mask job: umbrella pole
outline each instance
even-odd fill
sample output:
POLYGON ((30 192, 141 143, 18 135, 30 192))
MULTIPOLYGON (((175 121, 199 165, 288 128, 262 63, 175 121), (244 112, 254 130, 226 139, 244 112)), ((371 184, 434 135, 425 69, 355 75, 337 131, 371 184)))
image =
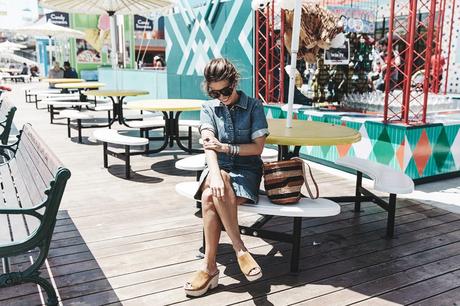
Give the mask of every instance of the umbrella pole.
POLYGON ((50 67, 48 68, 51 68, 53 64, 52 61, 52 40, 51 36, 48 36, 48 47, 49 59, 49 63, 50 67))
POLYGON ((114 72, 114 75, 115 89, 118 89, 118 78, 117 74, 118 64, 117 40, 116 37, 117 37, 116 28, 116 16, 114 11, 109 11, 107 12, 110 18, 110 23, 111 45, 111 58, 112 68, 114 72))
POLYGON ((116 19, 115 12, 111 11, 107 12, 110 17, 111 47, 111 56, 112 68, 115 69, 118 65, 118 61, 117 57, 118 57, 117 51, 116 36, 116 19))
POLYGON ((286 125, 287 129, 292 127, 292 118, 294 97, 295 75, 296 69, 297 57, 299 42, 300 29, 301 15, 301 1, 297 0, 295 5, 294 14, 293 25, 293 29, 291 43, 291 65, 290 69, 291 69, 289 77, 290 79, 289 85, 288 104, 288 109, 286 125))

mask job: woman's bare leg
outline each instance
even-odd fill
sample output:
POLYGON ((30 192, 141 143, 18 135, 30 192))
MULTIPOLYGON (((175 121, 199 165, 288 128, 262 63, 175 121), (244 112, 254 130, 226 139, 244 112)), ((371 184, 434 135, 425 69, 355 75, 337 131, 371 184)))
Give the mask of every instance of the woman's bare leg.
POLYGON ((208 273, 213 274, 217 271, 216 256, 222 228, 222 223, 214 205, 211 188, 210 190, 208 182, 209 184, 208 178, 204 185, 202 195, 202 214, 204 226, 205 244, 205 253, 204 264, 206 269, 208 273))
MULTIPOLYGON (((214 206, 227 233, 229 237, 232 242, 233 247, 237 256, 243 255, 247 250, 242 240, 240 235, 239 228, 237 210, 237 206, 243 204, 248 200, 246 198, 236 197, 233 188, 231 184, 231 179, 228 173, 222 170, 221 169, 221 173, 225 186, 224 197, 220 198, 214 197, 213 196, 214 206)), ((252 275, 258 274, 261 271, 257 268, 258 269, 254 269, 249 273, 252 275)))

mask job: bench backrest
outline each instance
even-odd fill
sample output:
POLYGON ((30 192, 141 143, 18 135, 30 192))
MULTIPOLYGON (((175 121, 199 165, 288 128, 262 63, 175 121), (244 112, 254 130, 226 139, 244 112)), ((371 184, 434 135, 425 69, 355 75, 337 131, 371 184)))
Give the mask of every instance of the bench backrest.
POLYGON ((48 244, 46 249, 48 249, 52 234, 56 221, 56 217, 66 184, 70 176, 70 171, 62 165, 60 161, 31 126, 26 124, 23 128, 15 157, 8 162, 9 168, 14 182, 18 197, 20 207, 25 208, 40 207, 40 225, 33 231, 31 240, 41 240, 48 244))
POLYGON ((0 134, 0 140, 1 144, 5 145, 9 142, 8 141, 10 135, 11 129, 13 123, 14 115, 17 109, 16 107, 11 105, 9 102, 4 99, 1 103, 0 106, 0 125, 3 129, 1 133, 0 134))

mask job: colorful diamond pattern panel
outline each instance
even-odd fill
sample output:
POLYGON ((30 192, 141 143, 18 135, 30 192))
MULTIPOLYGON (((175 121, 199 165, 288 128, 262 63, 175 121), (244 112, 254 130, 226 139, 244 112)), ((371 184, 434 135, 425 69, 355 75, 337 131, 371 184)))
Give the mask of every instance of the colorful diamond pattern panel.
MULTIPOLYGON (((380 122, 372 121, 361 122, 355 121, 342 121, 335 115, 321 115, 305 112, 298 113, 299 120, 311 120, 332 123, 345 126, 359 130, 362 138, 360 142, 349 145, 345 145, 321 147, 302 147, 301 153, 333 163, 337 158, 345 156, 354 156, 379 162, 390 166, 409 175, 412 179, 424 178, 441 174, 460 171, 460 124, 445 126, 441 124, 437 124, 415 127, 406 127, 399 125, 387 125, 380 122)), ((285 118, 286 114, 276 106, 266 106, 268 118, 285 118)))

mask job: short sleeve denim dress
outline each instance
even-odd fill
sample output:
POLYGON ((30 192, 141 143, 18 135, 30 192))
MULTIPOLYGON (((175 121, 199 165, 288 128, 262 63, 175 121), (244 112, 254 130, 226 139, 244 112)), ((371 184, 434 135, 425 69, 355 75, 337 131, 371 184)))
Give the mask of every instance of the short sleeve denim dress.
MULTIPOLYGON (((253 140, 259 137, 269 135, 268 127, 262 102, 247 96, 244 92, 238 90, 239 100, 232 107, 228 107, 216 99, 205 102, 203 105, 200 116, 201 124, 200 131, 206 129, 211 130, 221 143, 238 144, 248 144, 253 142, 253 140)), ((234 191, 236 196, 246 198, 252 203, 257 203, 258 199, 258 195, 262 174, 262 161, 260 155, 254 156, 233 156, 222 153, 217 153, 217 158, 220 169, 229 173, 234 191)), ((201 187, 210 170, 206 167, 200 178, 200 187, 195 195, 195 199, 201 199, 201 187)))

